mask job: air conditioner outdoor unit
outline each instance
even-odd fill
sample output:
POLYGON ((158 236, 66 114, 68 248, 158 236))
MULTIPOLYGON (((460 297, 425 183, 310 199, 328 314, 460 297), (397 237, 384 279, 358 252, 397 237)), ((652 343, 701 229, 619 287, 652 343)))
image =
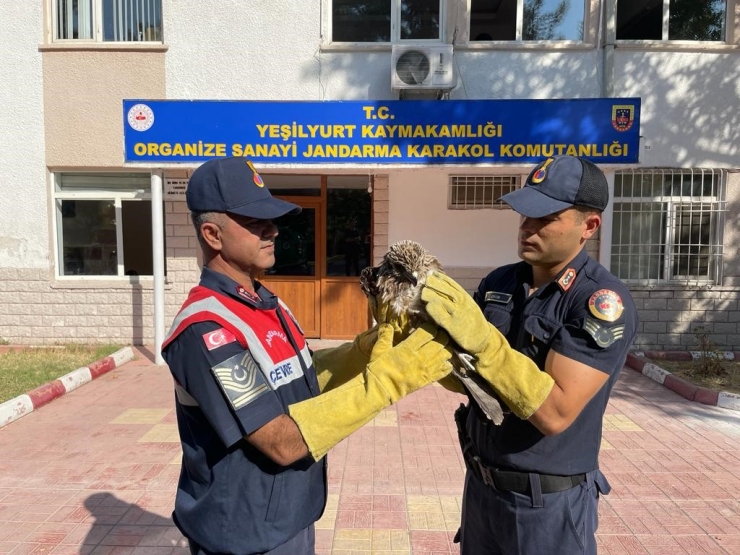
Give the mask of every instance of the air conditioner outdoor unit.
POLYGON ((455 87, 455 80, 453 72, 453 45, 393 45, 391 61, 391 84, 393 89, 451 89, 455 87))

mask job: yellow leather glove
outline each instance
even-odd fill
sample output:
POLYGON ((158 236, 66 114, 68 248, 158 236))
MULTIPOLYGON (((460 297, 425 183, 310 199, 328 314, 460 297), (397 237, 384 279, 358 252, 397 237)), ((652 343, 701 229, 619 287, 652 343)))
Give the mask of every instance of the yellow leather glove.
POLYGON ((450 277, 437 272, 427 278, 421 297, 426 304, 427 313, 440 327, 444 328, 458 345, 476 358, 475 369, 496 391, 501 398, 517 416, 526 420, 542 405, 555 383, 550 375, 540 370, 530 358, 510 347, 504 336, 486 320, 480 308, 466 291, 450 277))
POLYGON ((386 302, 370 294, 368 301, 373 317, 378 324, 387 323, 392 325, 394 329, 394 342, 397 343, 408 337, 411 328, 407 313, 400 314, 395 311, 392 306, 392 301, 386 302))
POLYGON ((315 460, 319 460, 335 445, 375 417, 380 411, 412 392, 440 379, 451 372, 452 367, 449 361, 453 353, 447 348, 449 337, 445 332, 431 325, 421 326, 399 345, 393 346, 393 326, 383 323, 378 329, 378 338, 365 371, 338 387, 313 398, 288 406, 289 414, 298 426, 311 455, 315 460))
POLYGON ((378 335, 378 326, 374 327, 358 334, 352 342, 348 342, 334 348, 323 349, 313 353, 312 358, 321 392, 329 391, 345 383, 366 369, 370 359, 370 355, 378 335))

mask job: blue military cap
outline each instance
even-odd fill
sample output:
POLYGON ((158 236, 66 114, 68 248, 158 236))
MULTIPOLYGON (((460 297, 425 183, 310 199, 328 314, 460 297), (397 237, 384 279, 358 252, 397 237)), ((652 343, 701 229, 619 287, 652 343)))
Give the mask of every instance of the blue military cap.
POLYGON ((187 206, 191 211, 202 212, 226 212, 258 219, 274 219, 287 214, 298 214, 302 207, 273 197, 250 160, 240 157, 212 158, 197 168, 190 177, 186 193, 187 206))
POLYGON ((529 175, 523 187, 502 196, 500 200, 508 204, 512 209, 526 217, 539 218, 576 206, 585 206, 602 212, 608 204, 609 197, 607 180, 602 171, 593 163, 583 158, 572 156, 556 156, 547 159, 536 166, 529 175))

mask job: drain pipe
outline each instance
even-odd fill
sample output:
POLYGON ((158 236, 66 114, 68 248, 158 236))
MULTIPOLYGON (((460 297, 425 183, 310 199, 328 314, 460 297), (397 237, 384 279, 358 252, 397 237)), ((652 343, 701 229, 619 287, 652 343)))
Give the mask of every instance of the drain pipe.
MULTIPOLYGON (((609 0, 602 0, 601 4, 598 33, 599 39, 597 44, 602 50, 602 79, 601 94, 602 98, 614 98, 614 51, 616 39, 616 2, 609 0)), ((610 202, 602 214, 602 223, 599 238, 599 261, 606 269, 610 271, 612 246, 613 209, 614 177, 615 173, 613 169, 608 169, 604 171, 608 184, 610 202)))
POLYGON ((600 39, 598 46, 602 48, 602 97, 609 98, 614 96, 614 51, 616 39, 616 2, 609 0, 602 0, 601 5, 599 31, 599 38, 603 37, 603 44, 600 39))

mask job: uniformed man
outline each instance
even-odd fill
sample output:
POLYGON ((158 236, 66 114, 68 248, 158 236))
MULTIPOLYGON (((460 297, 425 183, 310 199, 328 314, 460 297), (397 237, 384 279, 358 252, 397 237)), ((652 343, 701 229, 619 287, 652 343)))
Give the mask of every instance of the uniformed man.
POLYGON ((524 186, 501 199, 522 216, 518 236, 519 263, 498 268, 483 279, 473 298, 451 279, 440 274, 430 277, 422 294, 430 315, 464 349, 475 356, 477 370, 492 386, 510 410, 499 427, 488 421, 475 403, 459 409, 456 416, 467 469, 460 531, 461 555, 489 555, 596 554, 597 498, 611 489, 598 464, 603 415, 614 383, 623 365, 636 331, 637 315, 627 287, 586 253, 585 244, 601 226, 601 215, 608 202, 608 186, 604 175, 593 163, 578 157, 558 156, 540 163, 529 175, 524 186))
POLYGON ((298 206, 272 197, 253 165, 242 157, 209 160, 193 172, 185 195, 203 254, 204 267, 199 285, 192 289, 163 343, 163 355, 175 380, 177 422, 183 450, 182 466, 172 519, 188 540, 192 554, 231 554, 310 555, 314 553, 314 523, 324 511, 327 487, 325 455, 331 447, 406 394, 446 376, 451 369, 447 335, 431 325, 413 332, 407 339, 393 347, 394 323, 385 321, 385 308, 373 304, 379 325, 341 347, 311 353, 300 328, 287 307, 255 278, 275 263, 274 248, 277 231, 272 219, 301 211, 298 206))

